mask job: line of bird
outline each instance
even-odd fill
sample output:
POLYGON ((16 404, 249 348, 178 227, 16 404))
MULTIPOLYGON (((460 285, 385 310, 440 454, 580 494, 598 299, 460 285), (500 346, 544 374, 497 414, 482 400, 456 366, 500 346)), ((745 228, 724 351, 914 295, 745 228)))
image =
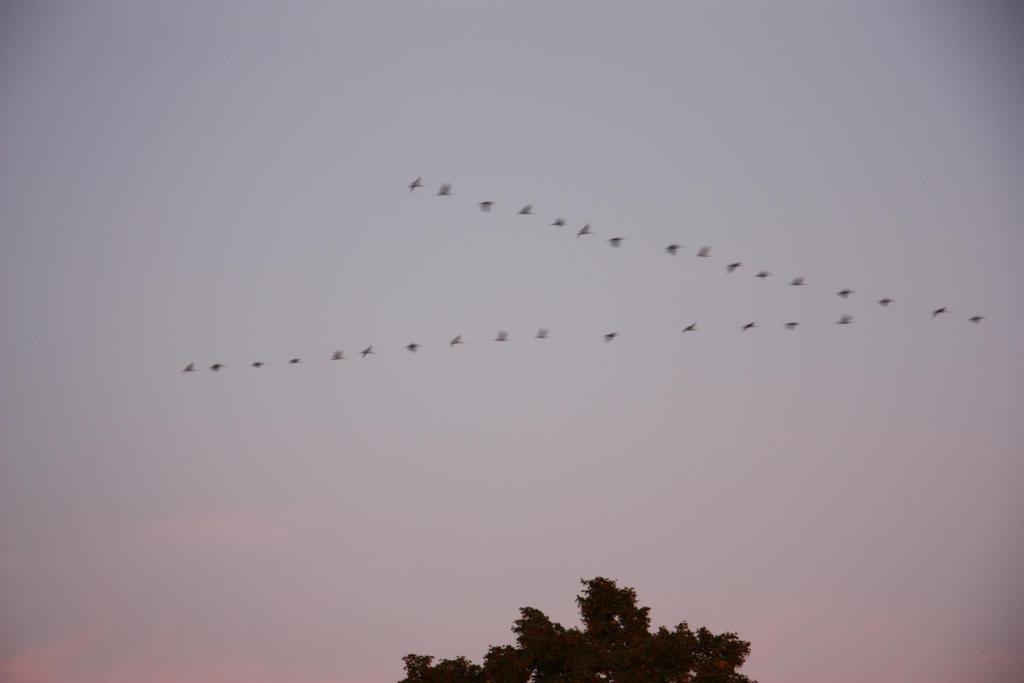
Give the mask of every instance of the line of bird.
MULTIPOLYGON (((451 183, 441 183, 435 196, 444 197, 454 196, 451 183)), ((407 185, 410 193, 425 187, 421 175, 407 185)), ((478 203, 479 210, 490 213, 497 202, 487 200, 478 203)), ((577 238, 594 234, 589 223, 585 223, 576 233, 577 238)), ((696 253, 697 258, 711 258, 711 246, 701 246, 696 253)), ((675 243, 665 246, 665 251, 674 257, 683 246, 675 243)), ((853 323, 853 315, 844 314, 835 323, 839 325, 849 325, 853 323)), ((726 265, 726 272, 730 274, 735 272, 745 264, 737 261, 726 265)), ((840 298, 847 299, 856 292, 850 288, 845 288, 835 292, 840 298)), ((936 318, 949 312, 946 306, 942 306, 931 311, 931 318, 936 318)), ((448 342, 449 348, 464 344, 463 335, 457 335, 448 342)), ((789 281, 791 286, 806 286, 805 276, 798 276, 789 281)), ((498 342, 509 342, 509 333, 500 330, 493 341, 498 342)), ((896 302, 893 298, 885 297, 877 300, 877 304, 886 308, 896 302)), ((532 204, 527 204, 518 211, 517 215, 534 215, 532 204)), ((360 357, 365 358, 376 353, 372 344, 359 352, 360 357)), ((612 237, 607 240, 612 247, 618 248, 623 243, 624 237, 612 237)), ((549 338, 549 330, 540 329, 533 338, 541 341, 549 338)), ((329 359, 333 361, 346 360, 344 352, 339 350, 333 352, 329 359)), ((404 346, 406 351, 416 353, 422 346, 414 341, 404 346)), ((682 329, 682 334, 698 332, 697 323, 691 323, 682 329)), ((618 331, 603 334, 604 343, 610 343, 619 335, 618 331)), ((759 327, 755 320, 742 325, 739 329, 743 332, 759 327)), ((802 324, 798 321, 789 321, 782 324, 784 328, 791 331, 802 324)), ((564 218, 558 217, 550 224, 555 227, 563 227, 568 224, 564 218)), ((986 318, 981 315, 973 315, 966 320, 977 325, 986 318)), ((197 372, 195 363, 190 361, 181 372, 197 372)), ((754 276, 760 279, 770 277, 772 273, 760 269, 754 276)), ((216 373, 227 366, 218 362, 208 367, 216 373)), ((258 369, 268 365, 262 361, 255 361, 248 366, 258 369)), ((298 357, 287 360, 287 365, 297 365, 304 362, 298 357)))
MULTIPOLYGON (((499 330, 492 342, 505 343, 511 341, 508 331, 499 330)), ((540 328, 532 338, 536 340, 546 340, 551 337, 548 329, 540 328)), ((682 335, 701 331, 696 321, 682 328, 682 335)), ((834 324, 841 325, 852 325, 854 319, 852 315, 842 315, 834 324)), ((358 355, 364 358, 373 355, 378 355, 372 344, 360 351, 358 355)), ((329 357, 329 361, 340 361, 348 359, 342 350, 336 350, 329 357)), ((461 334, 449 340, 448 347, 453 348, 466 343, 461 334)), ((611 343, 619 336, 620 332, 606 332, 602 336, 604 343, 611 343)), ((404 345, 406 352, 417 353, 422 345, 416 341, 404 345)), ((742 333, 760 327, 756 321, 750 321, 739 328, 742 333)), ((798 321, 789 321, 782 324, 784 328, 791 331, 796 330, 802 323, 798 321)), ((209 366, 209 370, 217 372, 227 367, 224 363, 217 362, 209 366)), ((181 372, 196 372, 197 368, 195 362, 189 362, 181 372)), ((300 358, 295 356, 287 361, 287 365, 298 365, 305 362, 300 358)), ((259 369, 267 365, 265 361, 254 361, 248 365, 252 368, 259 369)), ((932 311, 933 319, 948 312, 945 307, 932 311)), ((984 316, 973 316, 967 320, 977 325, 984 320, 984 316)))
MULTIPOLYGON (((441 183, 435 196, 442 197, 453 197, 452 183, 441 183)), ((481 212, 490 213, 497 203, 488 199, 477 204, 481 212)), ((418 189, 427 187, 423 182, 423 176, 419 176, 407 186, 411 193, 418 189)), ((594 234, 590 223, 585 223, 576 233, 577 238, 594 234)), ((745 265, 742 261, 729 262, 725 267, 727 273, 732 274, 745 265)), ((674 242, 664 247, 665 252, 674 257, 683 246, 674 242)), ((695 255, 700 258, 711 258, 711 246, 700 246, 695 255)), ((807 285, 805 276, 798 276, 791 279, 790 286, 802 287, 807 285)), ((527 204, 518 210, 517 215, 534 215, 533 204, 527 204)), ((837 296, 847 299, 856 292, 850 288, 844 288, 836 292, 837 296)), ((607 239, 612 248, 620 247, 625 238, 618 236, 607 239)), ((768 270, 758 270, 753 276, 762 280, 773 275, 768 270)), ((886 307, 895 302, 893 298, 885 297, 876 301, 879 305, 886 307)), ((568 224, 564 218, 558 217, 550 225, 554 227, 563 227, 568 224)), ((947 312, 945 306, 932 311, 933 318, 947 312)), ((968 320, 978 323, 985 318, 975 315, 968 320)))

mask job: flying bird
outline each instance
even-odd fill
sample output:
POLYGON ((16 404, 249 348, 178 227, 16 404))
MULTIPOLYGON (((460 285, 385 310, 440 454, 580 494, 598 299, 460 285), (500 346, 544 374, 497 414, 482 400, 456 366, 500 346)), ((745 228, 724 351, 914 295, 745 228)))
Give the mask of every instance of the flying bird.
POLYGON ((224 366, 224 365, 220 363, 216 363, 210 366, 210 370, 217 372, 221 370, 224 366))
POLYGON ((689 332, 694 332, 699 331, 696 322, 690 324, 682 330, 682 334, 689 332))
POLYGON ((195 367, 194 363, 190 362, 190 363, 186 365, 182 372, 195 372, 195 367))
POLYGON ((537 339, 548 339, 548 329, 540 328, 535 337, 537 339))
POLYGON ((257 361, 250 364, 253 368, 259 369, 265 365, 265 363, 261 361, 257 361))
POLYGON ((770 273, 764 270, 761 270, 754 276, 762 279, 766 278, 770 276, 770 273))
POLYGON ((457 336, 450 340, 449 345, 451 347, 458 344, 463 344, 462 337, 461 335, 457 335, 457 336))
POLYGON ((523 207, 523 208, 519 210, 518 215, 532 215, 532 205, 528 204, 523 207))
POLYGON ((696 255, 703 258, 710 257, 711 253, 711 248, 708 246, 702 246, 698 251, 696 255))
POLYGON ((621 243, 624 238, 620 237, 612 237, 608 241, 612 247, 619 247, 621 243))
POLYGON ((612 341, 616 338, 618 333, 616 332, 611 332, 604 335, 604 339, 605 343, 608 343, 612 341))
POLYGON ((842 325, 848 325, 852 323, 853 319, 852 315, 842 315, 840 319, 837 322, 837 324, 842 325))
POLYGON ((440 186, 436 196, 451 196, 452 194, 451 190, 452 186, 450 183, 445 183, 440 186))
POLYGON ((736 271, 742 264, 742 262, 735 262, 727 265, 726 268, 728 273, 732 273, 736 271))
POLYGON ((753 322, 749 322, 742 327, 742 331, 746 331, 749 329, 755 328, 756 327, 756 323, 752 321, 753 322))
POLYGON ((932 311, 932 318, 936 318, 938 316, 942 314, 947 313, 947 309, 946 307, 942 307, 932 311))
POLYGON ((409 351, 415 353, 418 349, 420 344, 416 343, 409 343, 411 344, 407 344, 405 348, 409 351))
POLYGON ((551 225, 551 226, 558 227, 562 227, 566 225, 566 222, 564 218, 556 218, 552 224, 551 225))
POLYGON ((344 360, 344 356, 342 351, 336 349, 333 353, 330 359, 333 361, 344 360))
POLYGON ((360 352, 362 357, 364 358, 368 356, 369 355, 375 355, 372 345, 370 345, 360 352))
POLYGON ((845 289, 838 291, 837 295, 842 298, 848 298, 855 291, 846 287, 845 289))
POLYGON ((422 177, 418 177, 408 185, 408 189, 409 189, 411 194, 415 189, 422 187, 423 185, 422 181, 422 177))
POLYGON ((587 223, 579 230, 576 236, 577 238, 586 235, 592 234, 590 230, 590 225, 591 224, 587 223))
POLYGON ((676 255, 680 245, 674 243, 669 245, 665 249, 666 252, 671 255, 676 255))
POLYGON ((795 330, 800 323, 796 321, 793 321, 785 323, 785 328, 788 330, 795 330))
POLYGON ((986 318, 984 316, 976 315, 968 319, 971 322, 977 324, 986 318))
POLYGON ((494 201, 481 201, 479 205, 480 210, 484 212, 490 212, 494 204, 494 201))
POLYGON ((796 277, 791 281, 790 286, 805 286, 805 277, 796 277))
POLYGON ((301 359, 299 358, 293 358, 289 360, 289 364, 295 365, 301 363, 301 359))
POLYGON ((878 300, 878 304, 884 307, 888 307, 894 300, 890 298, 885 298, 878 300))
POLYGON ((502 330, 498 332, 494 341, 499 342, 506 342, 508 339, 508 333, 502 330))

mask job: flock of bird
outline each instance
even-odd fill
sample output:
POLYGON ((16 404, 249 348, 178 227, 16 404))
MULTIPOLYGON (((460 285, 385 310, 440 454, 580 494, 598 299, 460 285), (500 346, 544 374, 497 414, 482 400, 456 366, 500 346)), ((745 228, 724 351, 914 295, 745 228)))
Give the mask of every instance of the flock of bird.
MULTIPOLYGON (((452 183, 442 183, 436 193, 437 197, 453 197, 452 183)), ((595 235, 589 223, 584 223, 575 234, 577 238, 595 235)), ((485 200, 477 203, 481 212, 490 213, 497 204, 491 200, 485 200)), ((422 177, 418 177, 407 186, 410 193, 425 188, 422 177)), ((675 242, 663 248, 668 255, 676 256, 683 247, 675 242)), ((742 261, 729 262, 725 267, 728 274, 732 274, 745 265, 742 261)), ((500 329, 492 341, 501 343, 509 341, 509 332, 500 329)), ((711 258, 711 246, 702 246, 696 252, 697 258, 711 258)), ((532 204, 526 204, 517 211, 517 215, 527 216, 534 215, 532 204)), ((945 305, 931 311, 931 319, 950 313, 945 305)), ((461 334, 449 339, 448 346, 452 348, 465 343, 461 334)), ((853 289, 845 288, 836 292, 837 296, 845 300, 855 293, 853 289)), ((329 357, 330 361, 347 360, 344 351, 336 350, 329 357)), ((805 276, 798 276, 791 279, 789 286, 806 286, 805 276)), ((537 331, 533 338, 537 340, 549 339, 549 330, 542 328, 537 331)), ((853 316, 844 314, 835 323, 839 325, 849 325, 853 323, 853 316)), ((363 358, 377 354, 371 344, 357 354, 363 358)), ((611 247, 619 248, 625 238, 616 236, 607 239, 611 247)), ((416 353, 422 345, 412 341, 403 347, 407 352, 416 353)), ((695 321, 682 329, 683 335, 700 331, 695 321)), ((551 222, 551 227, 567 227, 567 220, 559 216, 551 222)), ((740 331, 745 332, 759 327, 756 321, 750 321, 740 327, 740 331)), ((616 339, 618 332, 608 332, 603 334, 604 343, 610 343, 616 339)), ((888 307, 896 301, 891 298, 885 297, 876 301, 879 306, 888 307)), ((797 321, 789 321, 782 324, 786 330, 795 330, 801 323, 797 321)), ((979 324, 986 318, 981 315, 973 315, 966 320, 974 324, 979 324)), ((217 372, 225 368, 225 364, 218 362, 208 366, 210 371, 217 372)), ((195 362, 189 362, 182 371, 188 373, 198 371, 195 362)), ((773 275, 765 270, 760 270, 753 275, 761 280, 773 275)), ((298 365, 304 362, 300 357, 288 359, 287 365, 298 365)), ((262 361, 256 361, 248 365, 258 370, 267 364, 262 361)))

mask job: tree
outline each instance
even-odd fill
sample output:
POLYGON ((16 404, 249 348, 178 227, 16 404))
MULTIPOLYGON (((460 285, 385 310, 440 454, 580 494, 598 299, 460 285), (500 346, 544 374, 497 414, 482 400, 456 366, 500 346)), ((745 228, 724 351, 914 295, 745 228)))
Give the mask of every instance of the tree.
POLYGON ((738 671, 749 655, 751 645, 732 633, 715 634, 702 627, 693 632, 685 621, 670 629, 663 627, 650 632, 649 608, 638 605, 635 591, 602 577, 582 581, 584 587, 577 599, 583 628, 566 628, 552 621, 538 609, 524 606, 512 628, 517 644, 490 647, 481 667, 462 657, 434 662, 434 657, 411 654, 404 658, 406 677, 399 683, 755 683, 738 671))

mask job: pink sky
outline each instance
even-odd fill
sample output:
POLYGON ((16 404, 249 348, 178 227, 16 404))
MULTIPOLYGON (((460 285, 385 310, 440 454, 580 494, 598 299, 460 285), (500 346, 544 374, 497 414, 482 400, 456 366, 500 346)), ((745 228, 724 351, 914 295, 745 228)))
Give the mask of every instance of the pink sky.
POLYGON ((529 604, 573 625, 579 580, 603 574, 635 588, 657 625, 682 622, 736 632, 753 643, 747 674, 766 683, 1011 683, 1024 668, 1024 537, 1020 534, 1024 387, 1021 258, 1024 254, 1024 88, 1019 77, 1022 13, 1009 2, 535 2, 151 2, 95 1, 0 8, 0 682, 5 683, 386 683, 400 679, 403 654, 481 657, 489 644, 508 643, 518 608, 529 604), (180 373, 186 363, 226 363, 224 372, 180 373), (455 197, 435 198, 439 183, 454 182, 455 197), (409 194, 416 175, 429 187, 409 194))

